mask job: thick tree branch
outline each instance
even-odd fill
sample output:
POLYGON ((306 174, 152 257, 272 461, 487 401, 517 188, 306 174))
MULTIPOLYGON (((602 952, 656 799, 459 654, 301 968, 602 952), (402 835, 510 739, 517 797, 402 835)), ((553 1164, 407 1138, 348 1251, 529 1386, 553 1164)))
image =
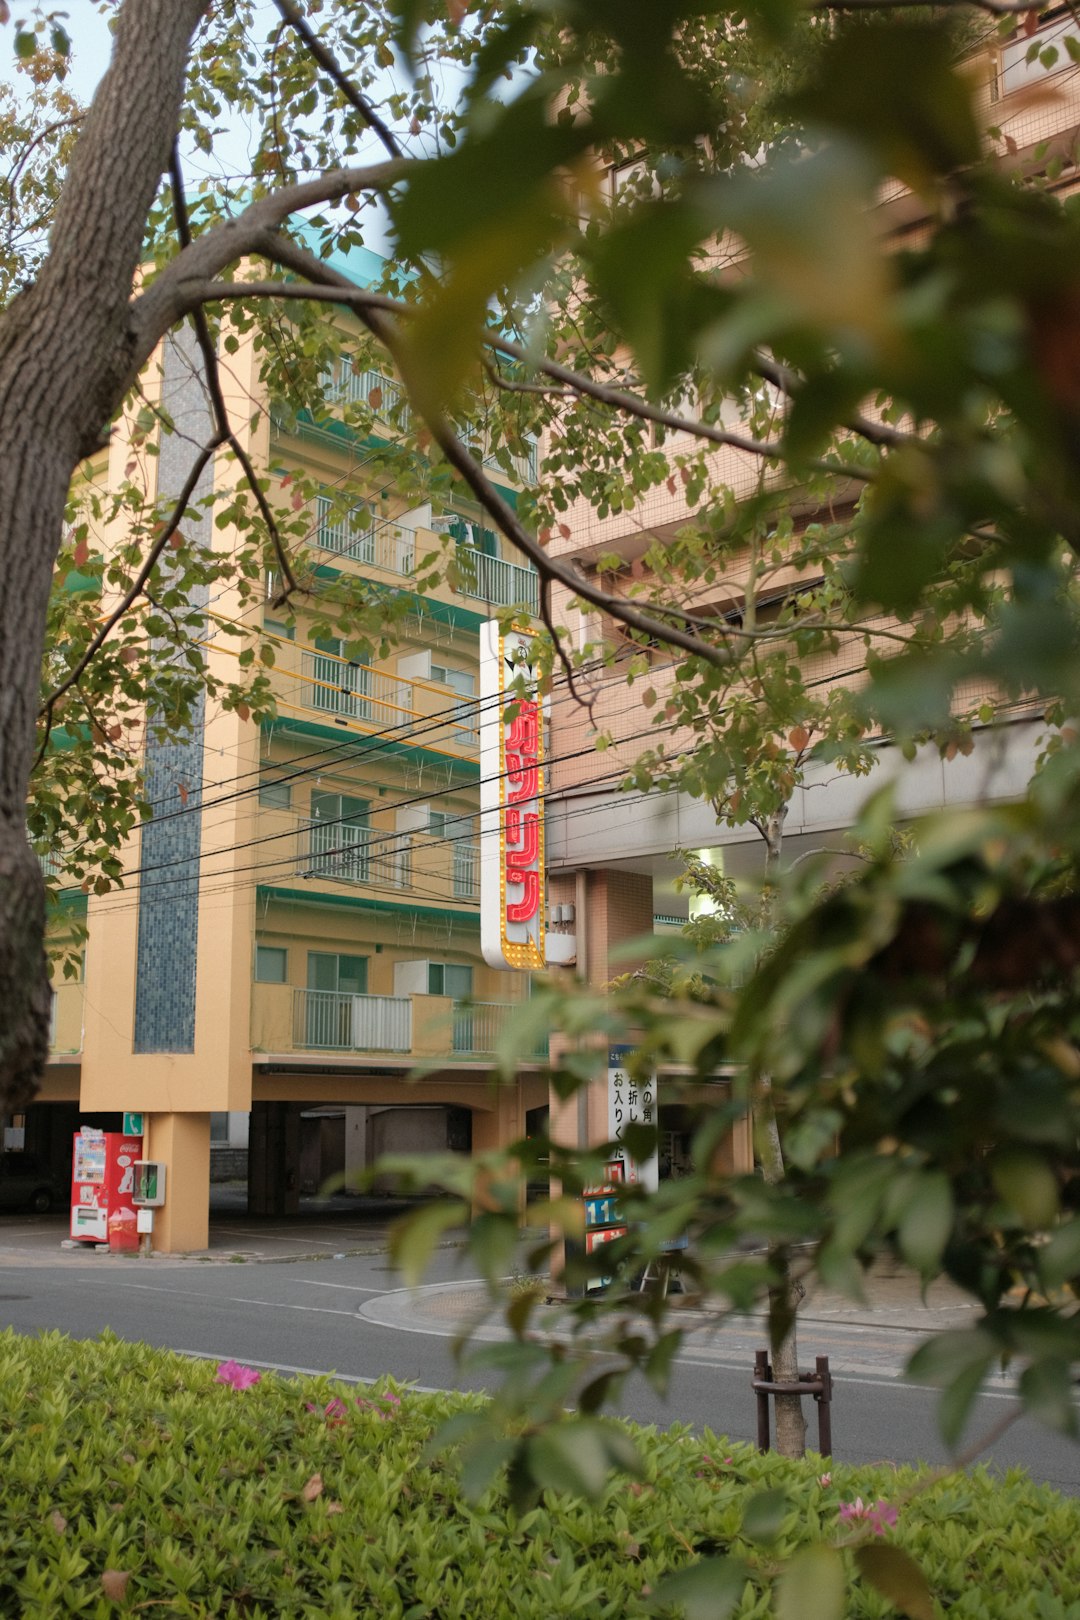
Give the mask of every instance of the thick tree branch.
MULTIPOLYGON (((780 459, 783 447, 777 442, 761 441, 665 410, 625 390, 604 385, 553 360, 538 357, 513 340, 488 329, 480 339, 485 346, 521 362, 552 378, 572 395, 589 397, 608 407, 712 443, 766 459, 780 459)), ((193 281, 183 288, 192 304, 257 298, 333 302, 353 308, 363 319, 369 310, 405 319, 415 318, 416 307, 358 287, 300 249, 295 251, 303 257, 305 277, 319 273, 320 282, 291 283, 255 280, 249 282, 193 281)), ((815 470, 857 482, 873 482, 873 471, 839 462, 820 461, 811 464, 815 470)), ((301 263, 299 256, 291 259, 280 250, 281 237, 272 248, 267 242, 257 249, 289 269, 301 263)), ((877 425, 872 423, 878 444, 877 425)))
POLYGON ((345 99, 359 114, 379 138, 390 157, 399 159, 404 155, 396 137, 345 73, 330 50, 310 26, 293 0, 275 0, 276 7, 283 18, 303 42, 310 54, 329 76, 345 99))
POLYGON ((271 234, 293 214, 362 191, 387 191, 407 176, 412 166, 408 160, 389 160, 382 164, 330 171, 316 179, 282 187, 250 204, 241 214, 206 231, 181 252, 130 305, 129 324, 132 352, 132 376, 136 375, 166 332, 201 300, 191 298, 190 287, 216 275, 251 254, 264 254, 271 234))
MULTIPOLYGON (((534 564, 541 581, 556 582, 641 635, 677 647, 719 667, 730 666, 732 653, 699 640, 691 633, 631 607, 625 599, 605 592, 573 567, 549 556, 537 539, 531 535, 440 412, 419 411, 443 453, 505 535, 534 564)), ((320 282, 355 293, 355 285, 285 238, 268 233, 264 253, 300 276, 317 276, 320 282)), ((386 311, 358 300, 354 306, 373 335, 382 343, 408 386, 407 368, 403 366, 400 341, 386 311)), ((672 614, 686 617, 673 607, 672 614)))

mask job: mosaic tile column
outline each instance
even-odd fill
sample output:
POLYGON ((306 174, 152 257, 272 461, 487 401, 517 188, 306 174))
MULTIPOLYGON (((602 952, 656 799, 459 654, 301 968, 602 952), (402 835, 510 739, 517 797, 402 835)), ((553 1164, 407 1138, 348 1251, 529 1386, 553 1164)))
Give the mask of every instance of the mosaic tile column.
MULTIPOLYGON (((153 735, 154 715, 150 716, 145 761, 147 794, 156 815, 142 829, 133 1050, 137 1053, 189 1053, 194 1051, 198 938, 198 898, 205 703, 201 694, 193 708, 190 731, 158 741, 153 735)), ((187 326, 164 341, 162 403, 177 431, 161 434, 157 490, 162 500, 179 496, 197 448, 211 436, 212 420, 196 339, 187 326)), ((204 469, 192 495, 183 529, 197 542, 209 542, 212 520, 195 505, 213 489, 213 462, 204 469)), ((190 601, 199 608, 208 606, 208 592, 204 585, 193 592, 190 601)))

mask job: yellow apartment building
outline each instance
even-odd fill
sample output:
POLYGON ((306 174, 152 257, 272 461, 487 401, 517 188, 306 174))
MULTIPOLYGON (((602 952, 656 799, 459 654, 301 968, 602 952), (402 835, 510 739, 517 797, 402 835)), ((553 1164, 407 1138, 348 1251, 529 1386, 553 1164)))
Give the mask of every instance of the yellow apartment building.
MULTIPOLYGON (((9 1122, 9 1142, 48 1159, 61 1177, 79 1120, 119 1130, 121 1110, 145 1114, 144 1155, 167 1164, 167 1204, 157 1213, 153 1244, 165 1252, 206 1246, 210 1165, 246 1137, 250 1211, 286 1215, 327 1176, 364 1170, 383 1150, 484 1150, 520 1136, 548 1101, 540 1050, 511 1086, 494 1083, 492 1057, 500 1032, 529 987, 526 976, 487 968, 480 954, 478 826, 478 629, 500 609, 537 610, 536 574, 513 559, 465 502, 440 511, 386 495, 365 477, 367 445, 334 414, 343 399, 370 399, 386 414, 399 404, 391 378, 352 369, 343 325, 343 358, 326 372, 324 410, 286 417, 267 399, 253 342, 244 339, 222 372, 254 466, 285 487, 298 472, 325 488, 307 511, 307 542, 295 565, 316 583, 287 622, 269 600, 255 612, 219 595, 213 615, 258 629, 272 652, 276 713, 260 723, 206 701, 190 737, 158 741, 148 728, 144 765, 154 815, 124 850, 125 886, 101 896, 64 889, 54 928, 81 914, 89 931, 81 981, 56 984, 52 1058, 38 1099, 25 1117, 9 1122), (407 604, 392 656, 377 665, 349 659, 340 640, 316 635, 319 583, 347 571, 407 604), (457 545, 460 584, 416 593, 415 564, 442 544, 457 545)), ((147 385, 178 429, 161 437, 153 463, 159 498, 180 492, 196 443, 209 435, 208 405, 193 337, 171 337, 147 385)), ((130 449, 121 428, 94 477, 118 482, 130 449)), ((212 668, 226 673, 243 643, 215 632, 206 651, 212 668)), ((233 485, 237 469, 216 457, 194 497, 233 485)), ((510 495, 536 472, 529 455, 515 461, 515 479, 493 468, 510 495)), ((238 536, 202 517, 207 542, 229 549, 238 536)), ((376 421, 374 440, 392 440, 395 429, 376 421)))

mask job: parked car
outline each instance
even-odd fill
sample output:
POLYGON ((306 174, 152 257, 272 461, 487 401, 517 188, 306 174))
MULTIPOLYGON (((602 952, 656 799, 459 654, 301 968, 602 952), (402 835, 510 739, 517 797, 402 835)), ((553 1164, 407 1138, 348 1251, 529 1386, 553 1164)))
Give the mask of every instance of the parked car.
POLYGON ((34 1156, 23 1152, 0 1152, 0 1209, 28 1208, 39 1213, 45 1213, 62 1202, 62 1195, 47 1167, 34 1156))

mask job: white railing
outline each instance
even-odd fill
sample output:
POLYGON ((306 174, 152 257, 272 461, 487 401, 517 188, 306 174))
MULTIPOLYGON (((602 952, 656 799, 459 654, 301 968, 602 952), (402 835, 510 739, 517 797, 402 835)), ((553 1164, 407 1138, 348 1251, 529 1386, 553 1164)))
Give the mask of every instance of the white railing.
POLYGON ((408 998, 354 994, 345 992, 298 989, 294 991, 294 1046, 327 1050, 409 1052, 412 1045, 412 1004, 408 998))
MULTIPOLYGON (((510 452, 509 457, 513 471, 513 475, 518 482, 525 485, 536 484, 538 476, 537 446, 530 441, 526 441, 527 448, 524 454, 510 452)), ((482 464, 486 468, 498 471, 503 471, 497 454, 492 452, 485 455, 482 464)))
MULTIPOLYGON (((454 1002, 453 1009, 452 1052, 460 1054, 491 1055, 495 1050, 499 1039, 507 1023, 522 1004, 508 1003, 454 1002)), ((542 1059, 547 1057, 547 1039, 545 1035, 537 1042, 529 1056, 542 1059)))
POLYGON ((415 531, 378 516, 368 504, 362 503, 344 512, 328 497, 321 496, 316 499, 314 542, 320 548, 355 561, 408 577, 414 572, 416 550, 415 531))
POLYGON ((452 867, 453 873, 453 893, 455 898, 476 899, 479 895, 479 848, 476 844, 460 842, 453 845, 452 867))
POLYGON ((524 605, 534 617, 539 612, 539 585, 536 571, 486 554, 468 546, 459 545, 456 554, 462 577, 460 588, 462 594, 500 607, 524 605))
POLYGON ((365 665, 352 663, 334 654, 303 651, 301 658, 304 706, 315 710, 362 720, 376 720, 385 725, 404 723, 413 717, 411 683, 381 673, 365 665))
POLYGON ((355 370, 345 358, 338 365, 336 372, 324 373, 322 381, 324 397, 328 403, 365 404, 385 421, 391 417, 403 428, 408 427, 411 417, 404 390, 400 384, 373 370, 355 370))
POLYGON ((388 848, 383 835, 375 834, 370 827, 338 822, 307 821, 301 824, 298 869, 306 877, 324 877, 339 881, 400 889, 412 887, 411 840, 408 835, 398 836, 388 848), (378 839, 375 852, 369 848, 373 838, 378 839))

